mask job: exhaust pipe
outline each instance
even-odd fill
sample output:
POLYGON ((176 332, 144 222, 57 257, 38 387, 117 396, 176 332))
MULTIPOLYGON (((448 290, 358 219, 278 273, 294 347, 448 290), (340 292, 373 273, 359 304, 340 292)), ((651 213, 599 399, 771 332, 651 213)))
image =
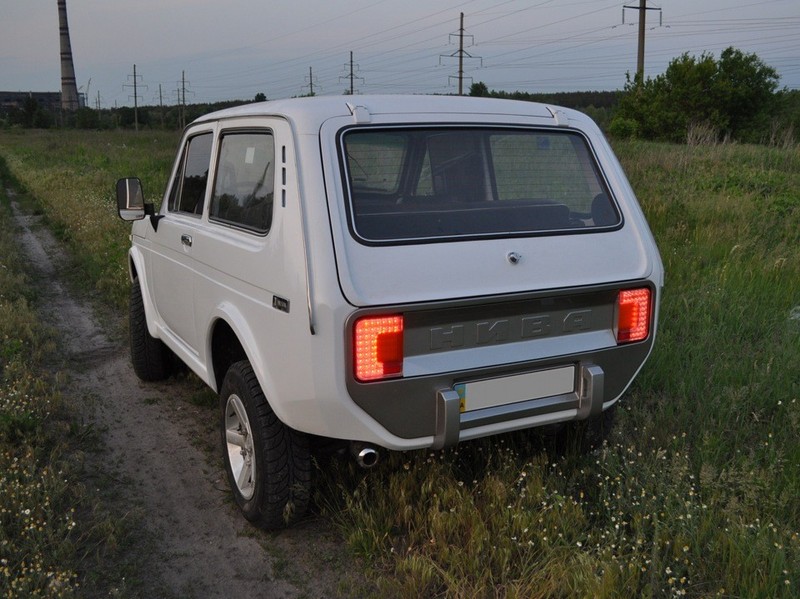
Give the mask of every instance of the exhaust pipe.
POLYGON ((350 447, 350 451, 359 466, 365 469, 369 469, 377 465, 379 458, 378 450, 374 446, 361 442, 351 442, 350 447))

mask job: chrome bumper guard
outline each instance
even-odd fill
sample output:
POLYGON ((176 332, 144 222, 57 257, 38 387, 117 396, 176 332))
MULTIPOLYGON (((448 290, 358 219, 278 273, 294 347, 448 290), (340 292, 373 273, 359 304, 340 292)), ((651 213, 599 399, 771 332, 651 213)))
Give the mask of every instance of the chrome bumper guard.
POLYGON ((577 410, 576 420, 583 420, 599 415, 603 408, 604 372, 600 366, 590 363, 578 363, 578 373, 575 391, 561 395, 497 406, 469 412, 460 413, 460 395, 452 388, 438 390, 436 400, 436 427, 432 449, 439 449, 457 444, 462 430, 550 414, 570 410, 577 410))

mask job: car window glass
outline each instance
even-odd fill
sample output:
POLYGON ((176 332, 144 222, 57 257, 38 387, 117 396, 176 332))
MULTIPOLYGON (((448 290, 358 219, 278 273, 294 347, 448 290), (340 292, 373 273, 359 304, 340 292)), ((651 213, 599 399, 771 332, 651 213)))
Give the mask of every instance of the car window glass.
POLYGON ((176 183, 171 191, 169 204, 170 210, 201 215, 207 186, 212 144, 212 135, 210 132, 190 138, 184 151, 181 170, 176 177, 176 183))
POLYGON ((621 218, 585 137, 575 132, 552 129, 461 127, 395 127, 390 129, 356 128, 346 131, 341 141, 352 230, 360 240, 379 243, 408 242, 482 236, 514 236, 576 233, 610 229, 621 225, 621 218))
POLYGON ((215 184, 210 206, 210 216, 212 220, 245 228, 260 233, 268 233, 272 222, 274 191, 274 147, 272 134, 268 132, 236 132, 223 135, 221 140, 215 184))
POLYGON ((399 183, 407 145, 406 136, 387 133, 378 133, 369 137, 353 137, 347 145, 347 155, 353 183, 358 189, 387 194, 396 193, 399 183))

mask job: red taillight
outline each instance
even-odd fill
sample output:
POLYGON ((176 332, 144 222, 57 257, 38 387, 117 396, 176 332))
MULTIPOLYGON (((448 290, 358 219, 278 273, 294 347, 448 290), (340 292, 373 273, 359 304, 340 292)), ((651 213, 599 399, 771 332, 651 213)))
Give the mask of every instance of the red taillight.
POLYGON ((625 343, 640 341, 646 339, 649 333, 651 302, 651 293, 649 287, 640 289, 626 290, 620 292, 617 301, 618 321, 617 343, 625 343))
POLYGON ((355 324, 354 331, 354 365, 356 378, 360 381, 371 381, 394 376, 401 376, 403 368, 403 315, 393 315, 391 316, 370 316, 359 319, 355 324))

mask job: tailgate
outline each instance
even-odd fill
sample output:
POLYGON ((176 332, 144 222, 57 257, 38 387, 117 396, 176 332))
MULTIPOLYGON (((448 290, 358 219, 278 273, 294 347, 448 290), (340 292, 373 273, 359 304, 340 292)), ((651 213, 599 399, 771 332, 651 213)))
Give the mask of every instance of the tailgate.
POLYGON ((328 199, 340 286, 347 300, 355 306, 421 302, 572 288, 648 278, 654 270, 659 257, 634 195, 604 141, 574 129, 535 126, 471 124, 413 124, 341 128, 327 147, 328 199))

